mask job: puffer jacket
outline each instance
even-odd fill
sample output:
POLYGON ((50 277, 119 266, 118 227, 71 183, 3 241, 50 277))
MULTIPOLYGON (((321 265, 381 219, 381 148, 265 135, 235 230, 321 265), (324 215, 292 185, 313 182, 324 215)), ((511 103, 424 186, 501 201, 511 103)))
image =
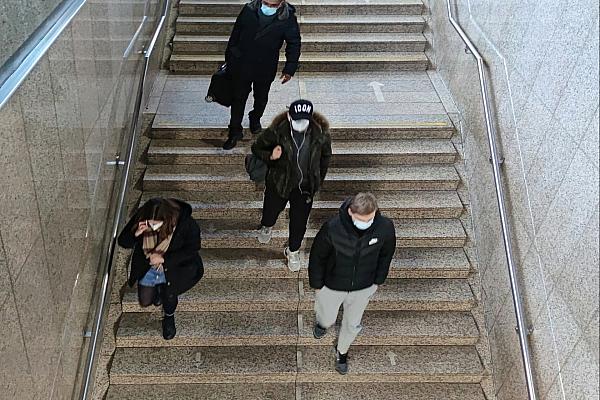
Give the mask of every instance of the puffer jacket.
POLYGON ((332 290, 345 291, 354 291, 364 289, 375 284, 382 285, 387 277, 396 246, 396 237, 393 222, 378 211, 374 219, 372 226, 359 235, 353 224, 352 219, 348 213, 349 199, 341 207, 338 214, 327 221, 322 227, 313 241, 309 261, 309 281, 311 288, 320 289, 325 286, 332 290))
MULTIPOLYGON (((253 154, 267 164, 268 168, 266 180, 266 185, 275 189, 279 196, 287 199, 292 190, 297 187, 296 174, 297 166, 294 161, 293 154, 294 148, 290 125, 286 112, 275 117, 271 125, 260 133, 252 147, 253 154), (282 156, 277 160, 270 160, 271 153, 278 144, 282 147, 282 156)), ((326 175, 332 153, 331 146, 331 139, 329 133, 329 124, 325 117, 318 113, 314 113, 308 129, 310 136, 309 179, 309 185, 311 197, 318 192, 326 175)))

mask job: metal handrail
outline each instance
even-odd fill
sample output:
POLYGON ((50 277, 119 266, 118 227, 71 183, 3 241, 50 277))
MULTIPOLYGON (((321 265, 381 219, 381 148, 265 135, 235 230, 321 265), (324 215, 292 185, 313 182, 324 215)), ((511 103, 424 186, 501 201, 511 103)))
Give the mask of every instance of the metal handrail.
POLYGON ((503 181, 500 168, 502 162, 497 150, 496 133, 492 118, 489 90, 489 83, 483 58, 468 36, 454 17, 450 0, 446 0, 449 21, 477 62, 480 87, 482 96, 488 140, 491 156, 495 187, 502 229, 503 239, 510 278, 511 288, 517 323, 516 329, 518 334, 529 400, 536 400, 537 396, 534 381, 531 354, 527 337, 529 333, 521 297, 511 241, 511 228, 507 215, 507 211, 503 181))
POLYGON ((165 0, 161 16, 151 40, 144 51, 144 63, 139 83, 133 115, 133 119, 124 167, 116 210, 113 222, 110 242, 107 251, 107 256, 102 279, 102 285, 99 296, 100 300, 96 311, 84 373, 83 388, 79 399, 86 400, 90 394, 92 378, 94 370, 98 344, 103 323, 105 310, 110 294, 109 288, 113 261, 116 245, 116 240, 121 220, 128 188, 128 182, 134 159, 135 148, 139 129, 140 114, 143 100, 145 83, 151 57, 159 37, 165 24, 166 16, 169 9, 170 0, 165 0))
POLYGON ((23 45, 4 66, 0 65, 0 98, 0 109, 7 103, 12 96, 50 48, 86 2, 86 0, 75 0, 70 2, 65 2, 58 6, 33 34, 31 35, 23 45))

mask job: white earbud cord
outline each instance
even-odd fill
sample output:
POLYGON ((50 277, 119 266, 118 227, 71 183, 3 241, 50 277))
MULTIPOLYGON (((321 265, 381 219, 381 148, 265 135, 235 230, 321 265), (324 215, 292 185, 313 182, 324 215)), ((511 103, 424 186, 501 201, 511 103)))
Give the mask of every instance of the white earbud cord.
POLYGON ((306 138, 306 132, 308 129, 303 132, 303 139, 301 144, 299 147, 294 137, 292 123, 290 119, 290 134, 293 141, 297 150, 297 166, 300 173, 300 180, 298 184, 298 187, 301 194, 303 194, 303 192, 301 186, 302 182, 304 178, 302 168, 301 168, 299 159, 300 155, 300 151, 302 148, 305 142, 306 138))

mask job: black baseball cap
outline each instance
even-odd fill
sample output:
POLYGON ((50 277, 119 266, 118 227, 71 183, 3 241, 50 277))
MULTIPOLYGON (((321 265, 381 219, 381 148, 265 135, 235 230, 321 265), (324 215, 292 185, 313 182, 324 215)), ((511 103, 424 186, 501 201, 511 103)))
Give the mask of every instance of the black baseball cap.
POLYGON ((289 114, 292 120, 296 120, 309 119, 312 117, 313 111, 313 103, 307 100, 301 100, 297 100, 291 103, 289 107, 289 114))

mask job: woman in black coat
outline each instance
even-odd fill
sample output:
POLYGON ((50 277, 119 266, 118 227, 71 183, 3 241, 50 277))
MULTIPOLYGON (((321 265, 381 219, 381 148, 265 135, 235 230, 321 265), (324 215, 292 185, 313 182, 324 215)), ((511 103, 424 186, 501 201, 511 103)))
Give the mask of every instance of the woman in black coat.
POLYGON ((141 306, 146 307, 152 304, 163 306, 164 316, 162 324, 163 336, 166 340, 172 339, 176 333, 174 315, 178 302, 178 295, 190 289, 202 278, 204 270, 202 260, 199 254, 201 239, 200 228, 192 216, 192 209, 190 205, 179 200, 154 198, 148 201, 137 211, 119 235, 118 242, 122 247, 134 249, 132 258, 130 275, 128 281, 130 287, 138 282, 138 298, 141 306))

